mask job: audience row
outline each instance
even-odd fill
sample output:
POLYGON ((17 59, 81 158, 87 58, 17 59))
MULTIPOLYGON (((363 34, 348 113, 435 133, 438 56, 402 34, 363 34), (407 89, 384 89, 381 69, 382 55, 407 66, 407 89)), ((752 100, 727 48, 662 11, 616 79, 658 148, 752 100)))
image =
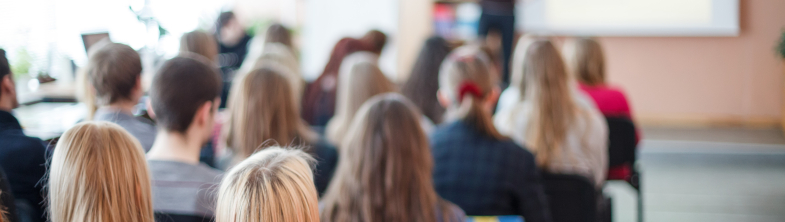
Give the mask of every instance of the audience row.
POLYGON ((427 40, 407 80, 400 88, 386 77, 376 64, 386 36, 372 31, 363 40, 348 38, 338 41, 320 78, 307 86, 300 73, 290 33, 284 26, 272 25, 262 39, 248 39, 252 48, 234 75, 227 75, 217 58, 222 42, 199 30, 184 35, 181 40, 182 54, 165 62, 155 74, 145 103, 149 119, 133 115, 145 94, 140 55, 126 45, 106 42, 89 51, 89 63, 80 76, 84 89, 82 99, 91 109, 87 120, 65 132, 54 147, 47 169, 42 141, 24 136, 18 122, 8 111, 18 106, 13 82, 5 60, 0 91, 0 139, 9 146, 0 150, 1 163, 13 192, 16 215, 47 215, 50 221, 186 221, 190 220, 243 221, 464 221, 467 215, 520 215, 528 221, 543 222, 553 221, 540 172, 575 174, 591 179, 599 193, 608 175, 608 129, 603 116, 632 117, 622 91, 605 84, 603 54, 597 41, 581 38, 568 40, 561 53, 549 39, 523 36, 518 43, 513 56, 512 85, 500 90, 498 61, 483 45, 473 43, 453 49, 446 40, 436 37, 427 40), (207 143, 217 160, 209 163, 200 162, 200 154, 207 143))

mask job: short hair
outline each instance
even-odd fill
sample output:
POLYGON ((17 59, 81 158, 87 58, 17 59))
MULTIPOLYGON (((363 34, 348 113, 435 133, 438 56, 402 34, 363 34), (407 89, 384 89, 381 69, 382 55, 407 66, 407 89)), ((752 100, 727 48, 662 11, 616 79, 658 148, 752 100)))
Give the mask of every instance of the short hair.
MULTIPOLYGON (((11 71, 9 63, 6 57, 6 53, 4 49, 0 49, 0 82, 6 75, 10 75, 11 73, 11 71)), ((1 91, 0 91, 1 94, 3 92, 1 91)))
POLYGON ((159 126, 168 131, 184 133, 190 126, 197 110, 206 102, 213 101, 221 95, 222 82, 217 70, 213 66, 209 65, 205 58, 188 54, 183 54, 165 62, 154 77, 150 93, 153 110, 156 115, 156 119, 159 126))
POLYGON ((290 30, 281 24, 277 23, 269 26, 266 32, 265 43, 280 43, 285 45, 291 48, 293 47, 292 42, 292 38, 290 30))
POLYGON ((102 45, 98 50, 90 53, 86 72, 88 80, 95 90, 96 102, 100 105, 107 105, 119 101, 131 99, 131 92, 137 83, 142 71, 142 66, 139 54, 133 49, 127 45, 116 43, 107 43, 106 45, 102 45))
POLYGON ((150 176, 143 150, 138 140, 118 125, 110 122, 96 122, 88 121, 81 123, 66 131, 58 142, 51 158, 47 187, 48 197, 49 216, 52 221, 127 221, 154 222, 154 217, 150 176))
POLYGON ((231 169, 222 180, 218 196, 218 203, 216 211, 216 222, 244 221, 249 222, 275 221, 282 222, 309 221, 319 221, 318 195, 313 180, 311 165, 314 161, 312 157, 300 150, 271 147, 254 154, 231 169))
POLYGON ((217 58, 219 49, 218 45, 214 37, 208 33, 200 30, 196 30, 183 34, 180 40, 180 52, 188 52, 195 53, 199 55, 203 56, 212 62, 216 62, 218 58, 217 58))
POLYGON ((218 17, 216 25, 216 32, 220 32, 220 28, 221 29, 232 19, 236 17, 232 11, 227 11, 225 12, 221 12, 219 16, 218 17))

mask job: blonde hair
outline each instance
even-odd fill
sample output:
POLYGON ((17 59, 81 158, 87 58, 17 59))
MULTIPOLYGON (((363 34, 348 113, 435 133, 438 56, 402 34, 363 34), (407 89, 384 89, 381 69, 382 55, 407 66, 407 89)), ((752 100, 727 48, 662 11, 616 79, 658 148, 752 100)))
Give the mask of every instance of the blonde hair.
POLYGON ((88 120, 92 118, 98 106, 107 105, 120 101, 132 99, 133 88, 137 87, 140 80, 142 69, 141 60, 139 54, 133 49, 127 45, 105 41, 101 41, 92 47, 89 53, 89 60, 85 69, 78 71, 77 76, 77 84, 80 88, 79 93, 82 100, 88 107, 88 120))
POLYGON ((241 161, 260 149, 264 148, 263 144, 268 140, 272 140, 276 143, 302 145, 315 142, 317 138, 316 134, 312 132, 300 117, 298 104, 291 100, 292 91, 287 78, 283 76, 279 70, 272 66, 263 66, 251 72, 241 76, 233 86, 228 103, 229 116, 227 124, 224 128, 224 136, 227 146, 233 151, 235 163, 241 161))
POLYGON ((530 34, 526 34, 520 38, 517 43, 512 56, 511 75, 511 86, 522 90, 525 86, 523 82, 523 74, 525 58, 528 48, 532 43, 538 39, 538 38, 530 34))
POLYGON ((357 52, 346 57, 341 65, 339 79, 339 87, 337 92, 335 116, 327 123, 325 133, 328 140, 335 145, 341 144, 343 137, 356 113, 365 101, 376 95, 395 91, 395 85, 386 78, 375 62, 379 59, 377 55, 369 52, 357 52))
POLYGON ((345 139, 337 169, 323 200, 322 220, 327 222, 362 221, 387 222, 408 221, 433 222, 440 218, 444 221, 451 221, 450 203, 439 198, 434 189, 432 179, 433 162, 427 137, 421 128, 419 121, 421 117, 414 105, 401 95, 393 93, 388 93, 376 96, 364 104, 355 117, 345 139))
POLYGON ((453 120, 457 119, 462 120, 476 128, 482 133, 494 138, 499 139, 505 138, 495 129, 492 119, 492 114, 482 108, 482 100, 492 93, 494 85, 490 72, 487 56, 476 47, 468 46, 464 46, 453 51, 445 60, 440 68, 439 79, 440 92, 453 101, 450 107, 447 107, 447 111, 446 116, 448 120, 453 120), (463 98, 459 98, 460 94, 461 88, 468 85, 473 85, 477 87, 481 95, 475 95, 471 93, 464 94, 463 98))
POLYGON ((52 221, 119 222, 123 221, 144 222, 154 222, 153 213, 150 176, 142 147, 136 139, 118 125, 110 122, 88 122, 78 124, 64 133, 57 144, 52 157, 48 185, 48 194, 49 216, 52 221))
POLYGON ((598 42, 590 38, 576 38, 574 39, 569 39, 565 44, 563 50, 566 65, 567 65, 569 73, 582 83, 591 86, 603 84, 605 81, 605 60, 602 48, 598 42))
POLYGON ((208 33, 204 31, 197 30, 183 34, 180 40, 180 52, 189 52, 197 54, 202 56, 206 58, 210 61, 215 65, 217 64, 218 46, 216 41, 213 36, 208 33))
POLYGON ((254 154, 231 169, 223 178, 218 196, 218 205, 216 211, 216 222, 261 222, 265 221, 286 222, 319 222, 318 196, 314 185, 312 172, 310 166, 315 160, 304 152, 299 150, 285 149, 278 147, 271 147, 254 154))
POLYGON ((565 142, 567 132, 577 116, 585 112, 577 107, 574 101, 571 79, 567 73, 560 53, 549 40, 537 40, 529 46, 525 56, 525 61, 523 65, 523 71, 524 77, 521 84, 526 86, 521 91, 521 97, 533 104, 535 108, 530 118, 527 133, 524 137, 528 148, 536 154, 537 163, 542 167, 548 167, 550 159, 559 156, 565 142))

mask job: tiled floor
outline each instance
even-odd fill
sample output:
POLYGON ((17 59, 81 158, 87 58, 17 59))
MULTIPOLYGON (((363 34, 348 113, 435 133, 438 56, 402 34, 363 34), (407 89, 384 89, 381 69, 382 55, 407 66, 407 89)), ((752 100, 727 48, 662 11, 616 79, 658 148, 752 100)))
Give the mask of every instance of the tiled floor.
MULTIPOLYGON (((660 128, 655 130, 644 129, 645 138, 640 147, 640 165, 643 177, 644 207, 645 221, 699 222, 706 221, 747 221, 751 222, 766 221, 785 221, 785 140, 779 130, 755 130, 733 129, 705 130, 672 130, 660 128)), ((623 183, 610 182, 604 190, 614 198, 614 222, 636 221, 635 197, 632 188, 623 183)))

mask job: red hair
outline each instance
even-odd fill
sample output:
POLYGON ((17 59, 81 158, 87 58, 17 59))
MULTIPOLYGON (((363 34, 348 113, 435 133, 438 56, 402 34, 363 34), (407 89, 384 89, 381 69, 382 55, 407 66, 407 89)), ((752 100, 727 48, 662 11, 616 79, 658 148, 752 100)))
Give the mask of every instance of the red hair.
POLYGON ((312 125, 325 125, 327 121, 334 114, 336 93, 337 86, 326 88, 324 82, 329 79, 337 84, 337 78, 339 69, 344 57, 355 52, 364 51, 371 51, 372 47, 367 42, 352 38, 343 38, 337 42, 331 53, 330 57, 321 75, 313 82, 309 85, 304 93, 302 115, 307 122, 312 125))

